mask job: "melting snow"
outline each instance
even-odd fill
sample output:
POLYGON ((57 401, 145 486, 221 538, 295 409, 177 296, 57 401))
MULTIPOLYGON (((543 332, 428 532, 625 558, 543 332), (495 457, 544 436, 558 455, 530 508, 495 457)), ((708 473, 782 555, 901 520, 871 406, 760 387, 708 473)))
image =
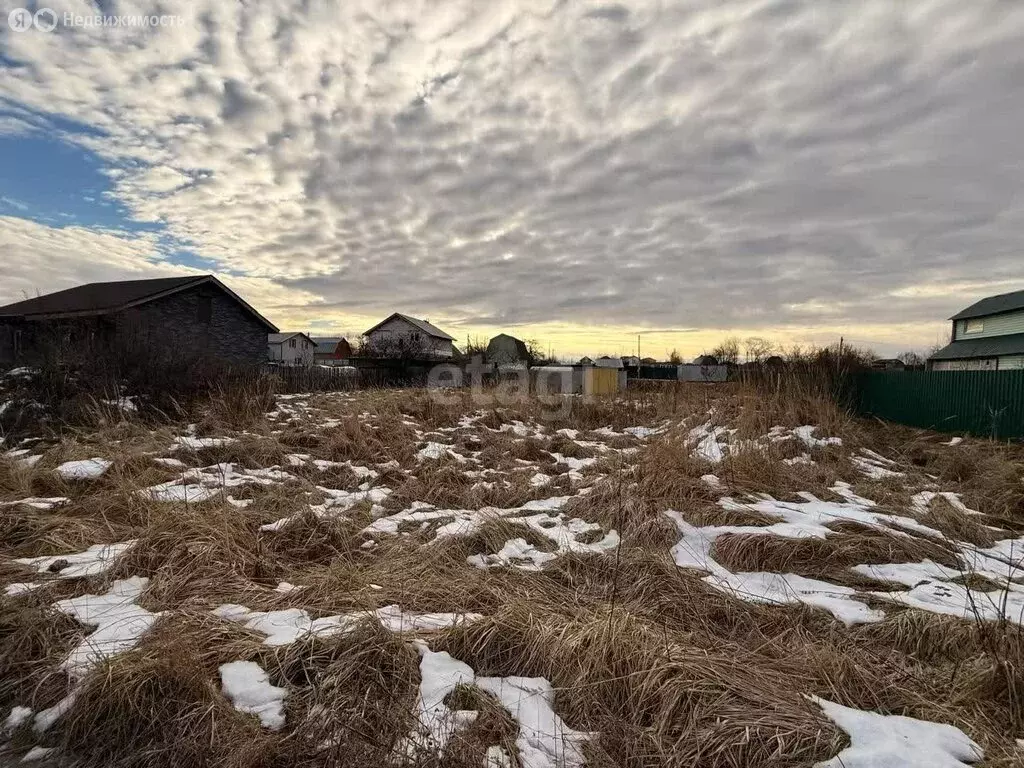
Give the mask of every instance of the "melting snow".
POLYGON ((279 730, 285 725, 284 702, 287 692, 284 688, 271 685, 268 674, 256 663, 249 661, 235 661, 220 665, 219 670, 224 694, 230 699, 237 710, 257 716, 263 726, 271 730, 279 730))
POLYGON ((95 479, 103 475, 112 465, 111 461, 99 457, 89 459, 65 462, 56 467, 55 471, 62 478, 66 480, 76 480, 95 479))
POLYGON ((14 706, 9 715, 0 727, 0 733, 8 733, 15 730, 30 719, 32 715, 32 711, 30 708, 21 706, 14 706))
POLYGON ((206 437, 184 436, 179 436, 174 439, 177 447, 182 449, 197 450, 208 448, 222 447, 236 442, 236 438, 226 437, 206 437))
POLYGON ((444 699, 459 685, 471 685, 475 677, 474 671, 469 665, 454 659, 446 652, 432 652, 424 642, 418 640, 413 643, 421 657, 420 668, 421 680, 417 704, 418 732, 408 737, 407 752, 414 753, 421 750, 433 753, 441 752, 454 732, 471 724, 477 717, 477 711, 453 710, 444 703, 444 699))
POLYGON ((778 574, 762 572, 749 572, 733 573, 712 558, 711 551, 717 536, 729 533, 747 533, 769 529, 747 526, 711 526, 700 528, 690 525, 677 511, 669 510, 664 514, 672 520, 683 537, 671 550, 674 560, 679 567, 699 569, 710 572, 703 580, 714 588, 750 602, 779 604, 798 603, 823 608, 848 625, 879 621, 885 616, 881 613, 852 598, 857 592, 851 588, 793 574, 778 574))
POLYGON ((690 430, 689 439, 697 442, 695 453, 701 458, 711 463, 720 463, 724 457, 722 446, 718 443, 718 437, 729 431, 724 427, 713 427, 710 421, 703 425, 690 430))
POLYGON ((252 611, 244 606, 235 604, 224 604, 212 612, 221 618, 241 623, 248 629, 265 635, 264 645, 273 646, 287 645, 308 637, 317 636, 328 636, 353 630, 361 620, 376 619, 385 628, 394 632, 428 632, 455 626, 482 618, 479 614, 467 613, 433 613, 419 614, 405 613, 395 604, 371 611, 363 611, 312 619, 304 609, 294 608, 266 612, 252 611))
MULTIPOLYGON (((423 641, 413 641, 421 657, 421 682, 417 708, 418 725, 415 733, 407 739, 407 751, 414 753, 419 749, 440 752, 456 731, 472 723, 479 714, 475 711, 452 710, 443 700, 460 685, 476 687, 494 696, 518 723, 519 731, 516 743, 522 768, 581 768, 585 763, 582 746, 595 735, 576 731, 568 727, 553 709, 554 693, 550 683, 544 678, 506 677, 476 677, 473 668, 443 652, 432 652, 423 641)), ((502 748, 494 746, 487 750, 487 768, 507 768, 513 763, 502 748)))
POLYGON ((1011 583, 1005 588, 986 592, 975 589, 969 589, 961 584, 935 581, 928 581, 914 586, 907 592, 871 592, 876 596, 911 607, 967 619, 995 621, 1007 620, 1019 624, 1024 624, 1024 587, 1011 583))
POLYGON ((946 500, 951 507, 962 513, 970 515, 979 515, 983 513, 969 508, 961 500, 959 494, 952 492, 943 492, 923 491, 914 495, 911 500, 915 511, 921 514, 925 514, 929 512, 932 501, 936 498, 940 497, 946 500))
POLYGON ((452 457, 462 464, 469 460, 447 445, 435 442, 428 442, 426 446, 418 451, 416 455, 419 461, 432 460, 438 460, 448 456, 452 457))
POLYGON ((92 545, 82 552, 65 555, 20 558, 14 559, 17 563, 34 567, 40 572, 53 572, 59 578, 78 578, 97 575, 106 572, 118 557, 135 545, 135 539, 119 543, 92 545))
POLYGON ((147 586, 148 578, 132 577, 127 579, 115 581, 107 593, 100 595, 89 594, 56 602, 53 607, 86 625, 95 627, 94 631, 83 639, 72 651, 62 666, 74 677, 80 678, 101 661, 135 646, 160 615, 152 613, 138 606, 135 602, 147 586))
POLYGON ((479 568, 484 568, 508 566, 530 571, 540 570, 545 563, 557 558, 557 554, 539 550, 522 538, 516 538, 507 541, 499 552, 495 554, 481 554, 469 556, 466 562, 479 568))
POLYGON ((983 749, 958 728, 951 725, 936 723, 898 715, 886 715, 846 707, 818 697, 808 697, 820 706, 825 715, 850 736, 851 744, 832 759, 816 764, 815 768, 889 768, 897 766, 904 768, 965 768, 967 764, 980 761, 983 757, 983 749))
POLYGON ((516 743, 523 768, 581 768, 586 762, 581 748, 585 742, 593 738, 593 734, 573 730, 566 725, 553 709, 554 693, 550 683, 544 678, 508 677, 485 677, 476 679, 476 686, 494 695, 519 723, 519 733, 516 743))
POLYGON ((898 535, 907 535, 893 527, 944 539, 944 535, 936 529, 923 525, 913 518, 870 511, 875 503, 853 493, 849 484, 839 481, 830 490, 845 498, 844 502, 823 501, 809 493, 801 491, 798 495, 807 501, 794 503, 779 501, 767 495, 760 495, 750 502, 739 502, 729 496, 718 501, 724 509, 736 511, 752 510, 785 521, 770 526, 749 528, 745 533, 762 533, 794 538, 805 536, 823 538, 834 533, 827 526, 830 522, 849 521, 889 531, 898 535))
POLYGON ((27 583, 14 583, 10 584, 5 587, 5 596, 12 597, 28 593, 42 586, 43 586, 43 583, 29 582, 27 583))
MULTIPOLYGON (((354 491, 347 491, 317 486, 319 490, 329 496, 323 505, 314 505, 309 508, 313 514, 320 518, 337 518, 360 502, 368 501, 374 505, 382 504, 392 492, 391 488, 383 487, 354 491)), ((278 531, 285 527, 294 520, 302 518, 302 513, 284 518, 261 526, 259 530, 268 531, 278 531)))
POLYGON ((793 429, 792 434, 804 442, 809 447, 833 445, 842 445, 842 439, 838 437, 831 437, 817 438, 812 435, 819 428, 814 425, 804 425, 793 429))
POLYGON ((36 762, 43 759, 56 750, 56 748, 52 747, 33 746, 21 759, 20 763, 29 763, 36 762))
POLYGON ((66 497, 31 497, 23 499, 5 502, 0 502, 0 506, 6 507, 23 505, 40 510, 49 510, 55 507, 69 503, 70 499, 66 497))

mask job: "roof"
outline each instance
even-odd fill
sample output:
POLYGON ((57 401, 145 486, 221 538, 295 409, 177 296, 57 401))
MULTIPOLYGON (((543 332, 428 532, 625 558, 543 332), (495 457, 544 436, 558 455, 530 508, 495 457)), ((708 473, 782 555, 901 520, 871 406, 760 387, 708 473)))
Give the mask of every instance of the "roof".
POLYGON ((277 332, 277 328, 247 303, 212 275, 196 275, 192 276, 90 283, 14 303, 0 308, 0 317, 18 317, 33 320, 43 320, 112 314, 206 283, 215 285, 234 299, 272 331, 277 332))
POLYGON ((296 336, 302 336, 311 342, 315 344, 314 340, 304 333, 302 332, 280 332, 278 333, 272 333, 268 334, 268 344, 277 344, 282 343, 296 336))
POLYGON ((985 298, 971 305, 950 318, 952 320, 966 319, 986 316, 1024 309, 1024 290, 1002 294, 985 298))
POLYGON ((312 340, 316 346, 315 352, 322 354, 334 354, 339 344, 344 341, 348 343, 344 337, 312 337, 312 340))
POLYGON ((391 320, 397 318, 401 319, 412 325, 432 337, 453 341, 455 338, 449 335, 430 323, 429 322, 396 312, 391 315, 376 325, 367 330, 363 335, 369 335, 391 320))
POLYGON ((496 354, 496 351, 492 352, 492 348, 500 339, 508 339, 514 343, 517 358, 523 360, 528 360, 530 356, 526 343, 521 340, 508 334, 501 333, 490 339, 487 349, 487 355, 496 354))
POLYGON ((1010 334, 967 340, 955 341, 931 356, 929 360, 947 360, 996 357, 1000 356, 1024 354, 1024 334, 1010 334))

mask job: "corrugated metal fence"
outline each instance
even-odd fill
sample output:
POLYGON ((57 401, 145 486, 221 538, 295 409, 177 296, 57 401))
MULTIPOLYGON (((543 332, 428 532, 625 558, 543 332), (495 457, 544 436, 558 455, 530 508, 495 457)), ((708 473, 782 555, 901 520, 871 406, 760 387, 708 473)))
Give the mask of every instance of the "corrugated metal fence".
POLYGON ((874 371, 857 374, 854 379, 853 403, 859 413, 913 426, 949 432, 967 432, 978 436, 1002 439, 1024 438, 1024 370, 1018 371, 874 371))

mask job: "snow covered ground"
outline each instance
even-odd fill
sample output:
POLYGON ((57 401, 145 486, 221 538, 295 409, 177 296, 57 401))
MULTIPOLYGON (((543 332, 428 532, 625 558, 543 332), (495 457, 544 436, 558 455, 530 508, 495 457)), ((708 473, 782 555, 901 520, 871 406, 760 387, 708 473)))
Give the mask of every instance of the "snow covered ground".
MULTIPOLYGON (((987 756, 1010 759, 1023 735, 1010 714, 977 719, 985 700, 934 708, 941 665, 962 663, 955 649, 943 649, 933 663, 886 639, 940 626, 951 632, 1015 632, 1024 621, 1024 529, 977 491, 880 444, 807 423, 769 424, 754 432, 724 406, 675 413, 627 402, 553 423, 530 410, 432 409, 421 397, 343 394, 279 397, 261 429, 216 431, 191 424, 171 431, 143 429, 106 443, 97 435, 67 461, 44 441, 6 450, 11 481, 0 492, 0 519, 11 534, 0 546, 0 599, 30 660, 0 683, 0 749, 53 761, 73 745, 54 738, 92 702, 105 674, 112 681, 165 647, 193 657, 186 666, 205 676, 199 687, 265 740, 291 739, 340 766, 353 754, 350 716, 369 717, 370 704, 342 696, 334 711, 316 697, 372 657, 373 685, 392 680, 386 699, 406 703, 375 726, 390 735, 386 753, 414 761, 445 754, 451 765, 575 768, 610 755, 624 765, 650 727, 646 748, 674 750, 700 764, 699 734, 721 727, 737 741, 714 748, 754 765, 963 766, 987 756), (867 694, 828 667, 830 653, 861 667, 865 681, 895 653, 904 675, 867 694), (25 645, 45 615, 64 621, 60 643, 25 645), (785 680, 784 690, 766 689, 771 706, 742 692, 762 680, 785 680), (673 685, 693 696, 691 722, 670 700, 673 685), (807 644, 776 653, 771 643, 798 643, 822 643, 810 657, 807 644), (704 648, 704 666, 683 662, 692 647, 704 648), (903 624, 908 615, 944 624, 903 624), (850 735, 850 747, 835 747, 839 732, 850 735), (803 657, 806 675, 786 659, 803 657)), ((924 438, 937 466, 972 443, 924 438)), ((996 699, 991 711, 1012 711, 996 699)))

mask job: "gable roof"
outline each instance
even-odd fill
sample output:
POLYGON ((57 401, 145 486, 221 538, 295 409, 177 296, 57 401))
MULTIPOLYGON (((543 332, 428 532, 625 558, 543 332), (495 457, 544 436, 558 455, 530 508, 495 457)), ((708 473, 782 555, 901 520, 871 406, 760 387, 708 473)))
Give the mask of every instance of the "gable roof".
POLYGON ((214 285, 235 300, 246 310, 273 332, 279 330, 251 306, 212 275, 193 276, 90 283, 14 303, 0 308, 0 317, 21 317, 32 320, 43 320, 112 314, 207 283, 214 285))
POLYGON ((987 297, 973 304, 951 317, 950 320, 968 319, 1024 309, 1024 290, 987 297))
POLYGON ((508 334, 501 333, 490 339, 486 350, 488 355, 497 354, 497 343, 504 338, 509 340, 514 344, 516 357, 521 360, 528 360, 530 356, 526 343, 521 340, 508 334))
POLYGON ((417 328, 432 337, 447 340, 454 341, 454 338, 433 325, 426 321, 396 312, 363 333, 363 335, 368 335, 377 330, 382 326, 393 319, 397 318, 401 319, 417 328))
POLYGON ((975 339, 954 341, 930 357, 929 360, 948 360, 995 357, 999 356, 1024 354, 1024 334, 1009 334, 975 339))
POLYGON ((317 344, 314 340, 306 334, 302 332, 282 332, 280 333, 272 333, 268 334, 268 344, 280 344, 294 337, 300 336, 304 337, 313 344, 317 344))
POLYGON ((319 354, 334 354, 339 344, 343 342, 348 343, 344 337, 312 337, 312 340, 316 346, 315 352, 319 354))

